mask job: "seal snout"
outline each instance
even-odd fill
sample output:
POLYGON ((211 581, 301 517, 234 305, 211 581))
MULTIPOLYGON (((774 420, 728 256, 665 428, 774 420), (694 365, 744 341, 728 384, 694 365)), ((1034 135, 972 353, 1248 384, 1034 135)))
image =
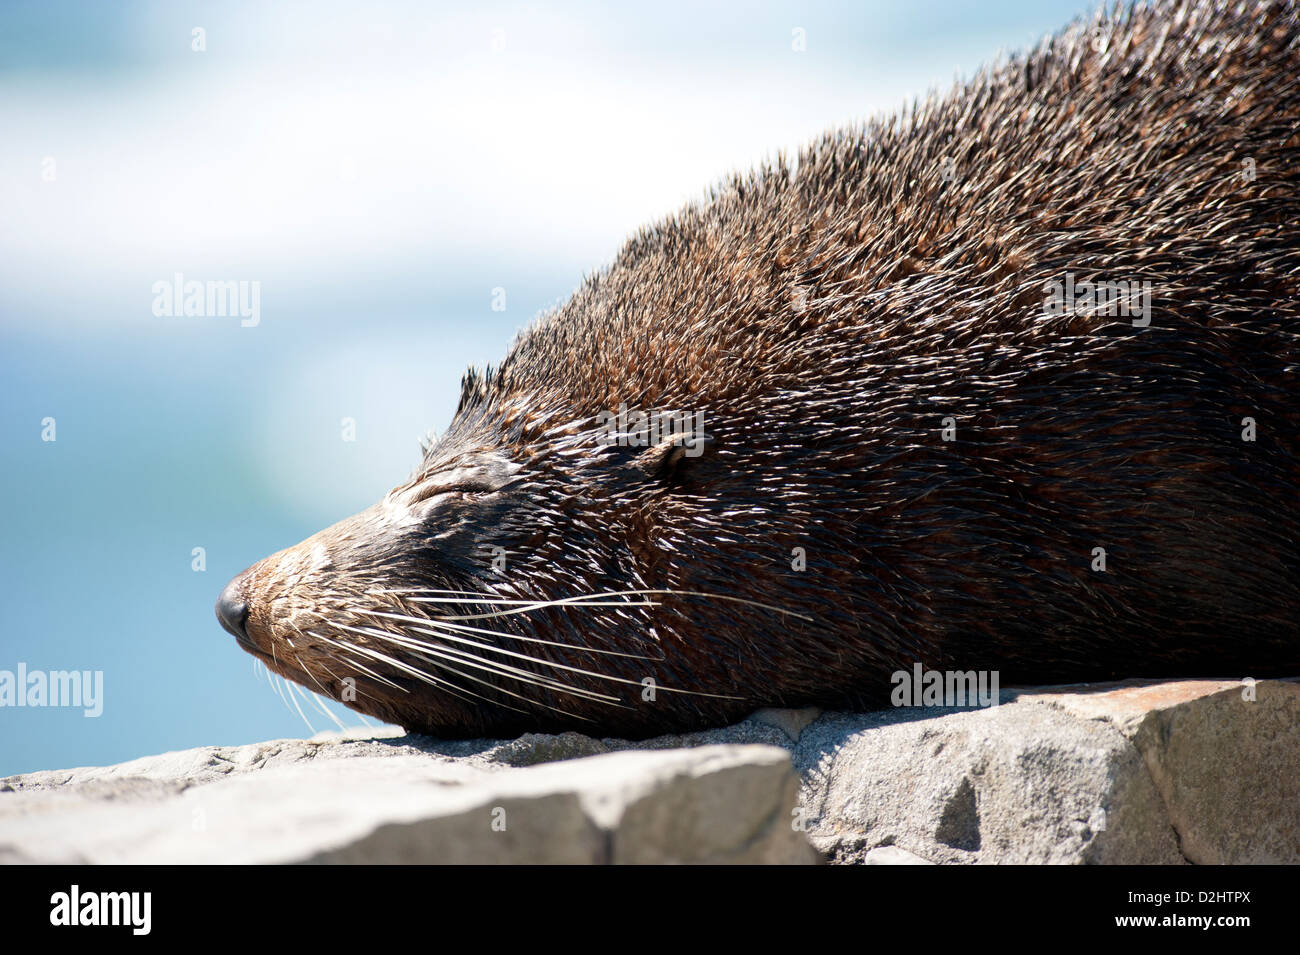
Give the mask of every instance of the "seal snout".
POLYGON ((219 596, 215 606, 216 615, 223 628, 235 637, 240 644, 246 647, 251 645, 246 628, 249 610, 245 589, 248 575, 246 571, 237 576, 228 583, 219 596))

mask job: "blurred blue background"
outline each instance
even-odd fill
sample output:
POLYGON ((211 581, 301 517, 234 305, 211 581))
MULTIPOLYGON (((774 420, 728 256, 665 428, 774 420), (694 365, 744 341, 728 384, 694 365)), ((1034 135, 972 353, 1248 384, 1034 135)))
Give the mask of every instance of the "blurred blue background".
MULTIPOLYGON (((746 6, 663 1, 618 11, 577 4, 100 3, 3 2, 0 10, 0 495, 4 508, 0 669, 103 670, 104 714, 86 719, 79 709, 0 708, 0 774, 109 763, 167 750, 308 735, 313 731, 215 622, 211 606, 225 581, 250 563, 368 505, 405 477, 418 461, 418 438, 448 425, 464 367, 499 360, 516 331, 613 255, 632 231, 698 197, 721 176, 969 74, 1000 50, 1025 47, 1085 10, 1085 0, 768 3, 746 6), (180 272, 188 279, 260 281, 261 324, 242 328, 238 318, 155 317, 152 286, 180 272), (341 418, 357 420, 356 442, 341 441, 341 418), (45 417, 57 420, 57 442, 40 440, 45 417), (191 569, 193 548, 206 549, 206 571, 191 569), (505 289, 506 311, 491 309, 494 288, 505 289), (804 53, 791 49, 796 27, 807 37, 804 53), (192 49, 199 26, 207 49, 192 49)), ((316 731, 333 724, 302 703, 316 731)))

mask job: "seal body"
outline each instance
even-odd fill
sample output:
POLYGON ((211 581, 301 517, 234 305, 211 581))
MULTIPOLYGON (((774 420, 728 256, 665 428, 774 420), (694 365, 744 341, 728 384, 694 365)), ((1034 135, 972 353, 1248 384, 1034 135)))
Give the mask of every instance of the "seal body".
POLYGON ((637 736, 734 722, 759 706, 874 706, 888 701, 897 670, 995 671, 1003 686, 1143 677, 1300 674, 1300 14, 1293 3, 1165 3, 1080 23, 902 115, 831 133, 798 155, 725 182, 705 200, 638 234, 564 305, 523 333, 497 369, 467 374, 456 417, 411 478, 373 507, 251 567, 227 587, 217 611, 239 642, 280 674, 379 718, 445 737, 565 730, 637 736))

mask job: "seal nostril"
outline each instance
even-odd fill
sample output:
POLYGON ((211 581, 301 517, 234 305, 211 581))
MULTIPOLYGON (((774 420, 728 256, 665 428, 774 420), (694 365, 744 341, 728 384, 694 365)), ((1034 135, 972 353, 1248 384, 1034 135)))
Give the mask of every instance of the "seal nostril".
POLYGON ((240 575, 230 582, 222 591, 215 605, 216 616, 225 630, 242 642, 247 642, 246 623, 248 616, 248 606, 242 589, 243 575, 240 575))

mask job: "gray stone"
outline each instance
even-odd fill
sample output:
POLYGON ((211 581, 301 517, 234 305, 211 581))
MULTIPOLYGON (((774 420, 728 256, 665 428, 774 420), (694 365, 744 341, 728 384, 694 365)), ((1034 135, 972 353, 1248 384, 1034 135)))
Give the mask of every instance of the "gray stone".
POLYGON ((788 709, 766 708, 756 712, 750 717, 750 721, 780 729, 792 741, 797 741, 806 727, 817 720, 823 712, 817 708, 788 709))
POLYGON ((892 845, 934 862, 1064 863, 1081 862, 1175 863, 1182 860, 1158 794, 1136 750, 1114 728, 1102 723, 1076 720, 1047 706, 1014 705, 908 720, 897 718, 864 727, 860 717, 824 720, 806 731, 794 755, 805 780, 804 806, 812 819, 812 843, 838 861, 858 861, 864 848, 892 845))
POLYGON ((415 735, 325 734, 315 738, 170 753, 109 767, 34 773, 0 780, 0 862, 812 862, 818 859, 809 842, 832 862, 878 864, 979 863, 1300 863, 1300 682, 1195 680, 1091 685, 1004 692, 1002 705, 986 709, 900 709, 864 714, 768 709, 735 726, 641 741, 529 734, 514 740, 443 741, 415 735))
POLYGON ((900 710, 864 715, 828 714, 805 730, 792 751, 803 782, 802 805, 810 820, 810 839, 834 862, 866 862, 879 847, 896 847, 930 861, 949 863, 1300 863, 1300 682, 1263 680, 1249 689, 1240 681, 1189 680, 1077 686, 1004 694, 1008 702, 982 711, 900 710))
POLYGON ((863 856, 862 864, 871 865, 934 865, 928 860, 923 859, 895 846, 882 846, 871 850, 863 856))
MULTIPOLYGON (((105 768, 34 774, 5 781, 10 791, 0 796, 0 860, 14 862, 174 863, 329 862, 513 862, 517 863, 676 862, 816 862, 817 856, 790 822, 799 789, 786 752, 767 746, 713 746, 657 752, 624 752, 516 769, 436 756, 407 745, 372 741, 312 740, 186 751, 105 768)), ((553 738, 538 748, 555 755, 553 738)))
POLYGON ((1300 863, 1300 682, 1271 680, 1255 682, 1198 680, 1166 683, 1143 683, 1023 696, 1020 700, 1047 704, 1084 719, 1100 720, 1116 728, 1143 757, 1184 857, 1195 864, 1300 863))

